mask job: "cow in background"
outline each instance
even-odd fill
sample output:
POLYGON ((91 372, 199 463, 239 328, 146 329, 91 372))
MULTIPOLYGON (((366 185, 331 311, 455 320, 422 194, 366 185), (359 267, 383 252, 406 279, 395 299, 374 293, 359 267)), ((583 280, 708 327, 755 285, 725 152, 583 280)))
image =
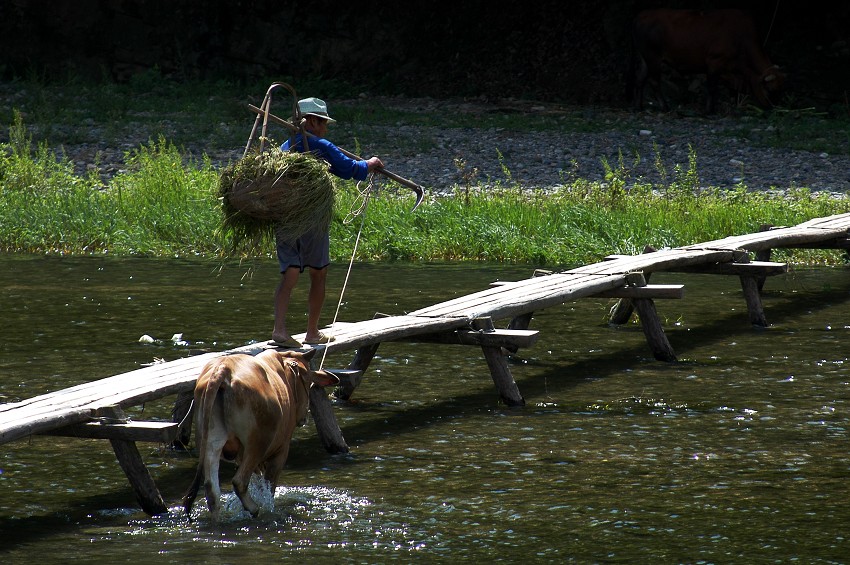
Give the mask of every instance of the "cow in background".
POLYGON ((754 23, 749 15, 739 10, 729 9, 708 11, 667 9, 654 9, 638 13, 633 28, 634 57, 633 74, 633 103, 636 109, 642 109, 645 87, 648 82, 655 90, 663 110, 670 109, 661 89, 661 74, 665 64, 683 74, 705 74, 707 83, 706 111, 711 114, 716 110, 720 80, 724 81, 740 93, 749 93, 762 108, 772 107, 770 96, 782 88, 785 76, 770 60, 761 47, 754 23))
POLYGON ((312 371, 308 365, 317 350, 311 349, 305 353, 268 349, 257 355, 234 354, 213 359, 205 365, 196 383, 194 393, 199 461, 195 479, 182 499, 184 508, 188 516, 203 479, 208 509, 217 520, 220 510, 219 460, 223 459, 236 462, 238 466, 232 481, 235 492, 247 511, 256 517, 260 508, 247 491, 252 474, 261 470, 273 493, 279 476, 287 459, 291 438, 296 427, 305 424, 309 405, 309 389, 312 383, 322 387, 338 384, 338 378, 324 371, 312 371))

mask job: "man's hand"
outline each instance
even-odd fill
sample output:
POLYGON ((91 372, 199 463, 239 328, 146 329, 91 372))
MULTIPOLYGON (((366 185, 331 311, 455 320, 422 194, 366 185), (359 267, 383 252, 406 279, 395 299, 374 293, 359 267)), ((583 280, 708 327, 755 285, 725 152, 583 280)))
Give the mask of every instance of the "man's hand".
POLYGON ((373 157, 367 160, 367 168, 369 173, 373 173, 375 169, 380 168, 384 168, 383 162, 377 157, 373 157))

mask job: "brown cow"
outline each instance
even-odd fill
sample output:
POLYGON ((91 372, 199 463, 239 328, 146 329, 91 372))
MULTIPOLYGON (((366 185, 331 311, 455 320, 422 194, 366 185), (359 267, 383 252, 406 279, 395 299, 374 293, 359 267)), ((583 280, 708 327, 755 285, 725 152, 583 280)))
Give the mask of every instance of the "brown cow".
POLYGON ((304 353, 268 349, 257 355, 235 354, 214 359, 206 364, 197 381, 194 392, 199 460, 196 476, 183 498, 183 505, 188 516, 203 478, 208 508, 215 518, 220 514, 219 459, 235 461, 238 467, 232 481, 235 492, 248 512, 256 516, 260 509, 247 490, 252 473, 261 471, 274 492, 278 476, 284 467, 294 429, 306 423, 311 383, 323 386, 338 384, 338 378, 324 371, 310 371, 309 362, 316 350, 312 349, 304 353))
POLYGON ((647 80, 652 84, 658 95, 663 110, 667 111, 668 105, 661 91, 661 74, 664 63, 684 74, 705 74, 707 79, 706 112, 713 113, 716 109, 719 81, 724 80, 739 92, 749 92, 758 104, 767 109, 772 106, 768 93, 775 93, 782 87, 785 76, 769 59, 761 47, 752 18, 743 11, 732 9, 706 11, 694 10, 655 9, 641 12, 635 20, 633 31, 635 61, 633 103, 638 110, 643 107, 643 93, 647 80))

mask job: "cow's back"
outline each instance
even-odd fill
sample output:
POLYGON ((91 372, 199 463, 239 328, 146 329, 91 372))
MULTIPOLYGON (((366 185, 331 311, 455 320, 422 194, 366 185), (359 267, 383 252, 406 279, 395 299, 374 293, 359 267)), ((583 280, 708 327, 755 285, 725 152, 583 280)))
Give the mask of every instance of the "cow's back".
POLYGON ((265 352, 258 355, 234 372, 227 392, 224 397, 225 405, 226 424, 231 433, 238 437, 245 447, 251 446, 268 454, 276 452, 289 442, 296 426, 296 410, 293 385, 295 384, 292 372, 275 365, 263 357, 265 352))
POLYGON ((739 64, 739 54, 743 49, 747 50, 755 39, 755 28, 751 18, 740 10, 713 10, 709 11, 666 9, 642 11, 636 18, 634 31, 635 45, 642 56, 662 60, 682 72, 704 73, 739 64))
POLYGON ((745 11, 734 9, 708 10, 654 9, 642 11, 634 20, 633 37, 635 53, 641 63, 635 69, 636 80, 635 101, 638 108, 642 103, 642 86, 647 79, 657 85, 660 81, 662 69, 666 64, 683 74, 705 74, 708 79, 709 93, 708 102, 709 108, 713 107, 717 81, 722 79, 734 86, 737 90, 748 89, 762 106, 771 106, 766 91, 778 91, 784 77, 770 61, 761 46, 754 21, 745 11))

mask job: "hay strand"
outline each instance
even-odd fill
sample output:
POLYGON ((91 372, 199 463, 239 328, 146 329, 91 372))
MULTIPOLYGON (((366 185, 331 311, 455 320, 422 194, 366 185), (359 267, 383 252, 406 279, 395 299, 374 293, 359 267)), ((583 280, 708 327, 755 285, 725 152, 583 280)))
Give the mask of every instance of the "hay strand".
POLYGON ((308 153, 288 152, 276 147, 260 153, 251 153, 222 169, 219 181, 219 197, 223 211, 222 229, 233 237, 235 245, 246 240, 253 240, 256 246, 264 237, 271 237, 276 233, 283 240, 291 241, 316 227, 328 229, 332 218, 334 198, 334 188, 333 179, 327 163, 308 153))

